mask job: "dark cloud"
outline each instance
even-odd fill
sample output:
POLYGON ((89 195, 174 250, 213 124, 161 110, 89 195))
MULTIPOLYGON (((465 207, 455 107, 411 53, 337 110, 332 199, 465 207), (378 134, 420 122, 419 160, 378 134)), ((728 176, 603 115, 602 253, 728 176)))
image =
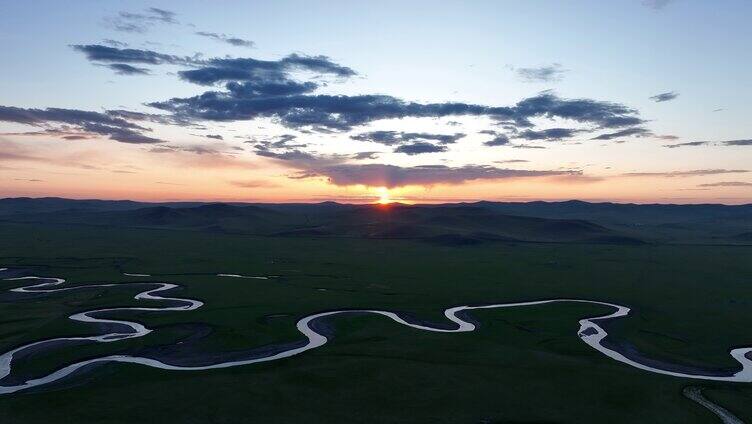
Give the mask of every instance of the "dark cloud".
POLYGON ((353 140, 372 142, 387 145, 396 145, 418 141, 426 142, 427 141, 434 141, 440 144, 452 144, 467 135, 463 133, 447 134, 421 133, 408 132, 386 131, 373 131, 350 136, 353 140))
POLYGON ((620 104, 586 99, 562 99, 551 93, 544 93, 524 100, 512 107, 495 107, 461 103, 434 103, 424 104, 409 102, 387 95, 318 95, 250 96, 231 91, 223 92, 210 91, 201 95, 187 98, 174 98, 166 101, 150 103, 153 107, 190 119, 222 121, 247 120, 263 117, 275 118, 283 125, 294 128, 308 127, 343 131, 378 120, 410 117, 485 116, 501 121, 514 121, 518 126, 529 127, 534 126, 528 119, 541 117, 569 119, 603 128, 616 128, 642 124, 643 120, 638 117, 636 111, 620 104))
POLYGON ((656 102, 663 102, 670 101, 676 99, 679 95, 680 94, 672 91, 671 92, 667 92, 658 94, 650 97, 650 99, 655 101, 656 102))
POLYGON ((179 64, 184 65, 193 63, 193 59, 160 53, 150 50, 112 47, 96 44, 90 45, 70 45, 73 49, 84 54, 88 60, 96 62, 133 63, 156 65, 165 64, 179 64))
MULTIPOLYGON (((336 63, 326 56, 309 56, 292 54, 278 60, 262 60, 251 58, 223 58, 201 59, 197 57, 182 57, 141 49, 123 49, 100 45, 73 45, 74 49, 83 53, 90 61, 123 64, 135 63, 155 65, 172 64, 193 68, 177 72, 182 80, 201 85, 224 84, 224 91, 209 91, 197 96, 150 103, 153 107, 170 112, 181 120, 202 120, 223 121, 250 120, 261 117, 272 118, 286 126, 303 130, 330 131, 345 131, 377 120, 413 117, 487 116, 510 128, 532 128, 532 118, 566 119, 600 128, 620 128, 644 124, 636 110, 617 103, 585 99, 563 99, 548 91, 521 101, 513 106, 488 106, 455 102, 421 104, 386 95, 359 95, 355 96, 312 94, 319 86, 318 82, 292 79, 296 72, 303 71, 322 76, 348 78, 357 74, 350 68, 336 63)), ((439 143, 449 143, 457 140, 451 138, 439 143)))
POLYGON ((519 126, 533 126, 528 119, 543 117, 552 119, 557 118, 569 119, 582 123, 590 124, 600 128, 618 128, 638 125, 645 122, 638 117, 638 111, 618 103, 600 101, 588 99, 563 99, 548 91, 535 96, 518 102, 513 109, 515 122, 519 126))
POLYGON ((152 114, 132 111, 124 110, 107 110, 106 114, 113 117, 117 117, 132 121, 144 121, 167 125, 177 125, 184 126, 189 124, 188 122, 177 120, 174 116, 168 115, 152 114))
POLYGON ((734 181, 723 181, 725 182, 720 182, 701 184, 697 185, 700 187, 752 187, 752 183, 748 182, 734 181))
POLYGON ((526 163, 530 162, 529 160, 519 159, 511 159, 507 160, 504 160, 494 161, 494 163, 502 164, 517 163, 526 163))
POLYGON ((544 149, 547 147, 537 145, 523 144, 515 144, 511 146, 512 148, 523 149, 544 149))
POLYGON ((561 64, 555 63, 554 64, 547 66, 527 68, 520 68, 516 69, 516 73, 521 80, 525 82, 552 82, 561 81, 567 70, 562 68, 561 64))
POLYGON ((395 145, 400 144, 404 142, 402 135, 403 133, 395 131, 371 131, 373 132, 360 133, 362 134, 351 135, 350 138, 360 141, 371 142, 387 145, 395 145))
POLYGON ((581 130, 566 128, 551 128, 538 131, 528 130, 523 131, 517 134, 515 138, 519 138, 532 141, 537 140, 561 140, 567 138, 569 138, 582 131, 581 130))
POLYGON ((13 136, 47 136, 65 139, 68 140, 81 140, 94 138, 95 136, 91 134, 85 133, 80 130, 72 128, 47 128, 47 129, 35 131, 11 132, 0 133, 0 135, 13 136))
POLYGON ((366 151, 364 152, 359 152, 352 155, 352 158, 355 160, 378 159, 380 152, 366 151))
MULTIPOLYGON (((290 73, 297 71, 306 71, 346 78, 356 75, 355 71, 347 67, 339 65, 333 62, 327 56, 305 56, 293 54, 276 61, 261 60, 250 58, 216 58, 203 61, 201 66, 196 69, 178 72, 181 78, 192 83, 203 85, 210 85, 220 82, 234 82, 239 86, 250 83, 252 87, 273 84, 285 86, 296 82, 290 79, 290 73)), ((264 94, 280 95, 295 94, 311 91, 316 88, 316 84, 310 83, 306 86, 311 88, 307 90, 275 93, 264 92, 264 94)), ((241 91, 234 91, 235 97, 257 94, 249 90, 241 91)))
POLYGON ((299 169, 306 169, 318 166, 326 166, 340 164, 349 159, 348 155, 319 155, 295 149, 291 149, 280 151, 269 150, 261 148, 257 148, 256 154, 260 156, 283 161, 289 166, 299 169))
POLYGON ((149 69, 145 68, 135 67, 127 64, 121 63, 114 63, 105 65, 119 75, 146 75, 150 74, 149 69))
POLYGON ((713 141, 697 141, 668 145, 664 145, 664 147, 670 148, 687 147, 691 147, 707 145, 734 146, 752 146, 752 139, 735 139, 737 140, 713 141))
POLYGON ((695 142, 689 142, 666 145, 663 145, 663 147, 670 148, 691 147, 701 146, 707 144, 707 142, 702 141, 699 141, 695 142))
POLYGON ((211 139, 222 140, 224 139, 222 135, 214 134, 208 134, 204 136, 211 139))
POLYGON ((752 139, 739 139, 735 140, 731 140, 723 141, 719 142, 723 145, 730 146, 752 146, 752 139))
POLYGON ((281 147, 289 145, 289 143, 297 139, 297 136, 293 134, 284 134, 275 138, 274 142, 271 144, 275 147, 281 147))
POLYGON ((717 175, 739 173, 746 173, 750 171, 746 170, 725 169, 702 169, 698 170, 679 171, 661 172, 635 172, 622 174, 623 176, 632 177, 666 177, 670 178, 677 177, 689 177, 698 176, 717 175))
POLYGON ((215 148, 198 145, 189 145, 187 146, 167 146, 165 147, 170 148, 174 151, 179 151, 191 153, 198 155, 218 155, 222 153, 215 148))
POLYGON ((510 141, 508 136, 504 134, 489 130, 484 130, 479 133, 490 135, 494 137, 490 140, 486 141, 483 144, 487 146, 498 146, 509 145, 510 141))
POLYGON ((410 155, 416 155, 420 154, 429 153, 443 152, 447 151, 447 147, 444 145, 438 145, 430 143, 424 142, 416 142, 414 143, 401 145, 394 149, 394 153, 402 153, 410 155))
POLYGON ((255 43, 252 41, 235 37, 229 36, 225 34, 216 33, 212 32, 199 31, 194 34, 212 39, 216 41, 223 42, 234 46, 251 48, 255 46, 255 43))
POLYGON ((140 33, 146 32, 152 27, 158 24, 177 24, 176 13, 168 10, 152 7, 140 13, 127 12, 123 11, 119 12, 117 16, 105 18, 105 24, 112 29, 123 32, 140 33))
MULTIPOLYGON (((90 61, 109 66, 116 71, 136 73, 149 71, 130 64, 175 65, 185 68, 177 73, 186 82, 215 87, 196 96, 148 103, 166 114, 146 114, 124 111, 110 111, 112 117, 130 121, 147 121, 181 125, 200 124, 204 121, 243 121, 266 118, 303 133, 347 131, 380 120, 407 118, 435 118, 461 116, 488 117, 503 127, 507 134, 492 132, 493 139, 484 143, 489 146, 510 145, 509 137, 527 140, 562 140, 583 132, 607 129, 612 130, 611 134, 626 134, 645 122, 636 110, 618 103, 588 99, 562 99, 552 92, 546 91, 510 106, 491 106, 458 102, 430 103, 411 102, 387 95, 345 95, 315 94, 316 90, 326 83, 326 77, 347 78, 356 75, 355 71, 324 56, 289 55, 278 60, 262 60, 251 58, 221 58, 181 57, 149 50, 121 48, 99 45, 73 45, 74 49, 85 54, 90 61), (580 129, 562 128, 536 129, 532 122, 542 118, 571 121, 588 127, 580 129)), ((413 155, 447 151, 446 145, 455 143, 466 134, 441 134, 388 131, 374 131, 350 136, 356 140, 369 141, 396 147, 395 152, 413 155)), ((291 144, 294 137, 286 139, 254 141, 257 155, 280 159, 305 155, 306 144, 291 144)), ((115 139, 126 139, 121 130, 108 132, 115 139)), ((540 148, 544 147, 518 144, 514 148, 540 148)), ((140 127, 130 131, 139 134, 147 129, 140 127)))
POLYGON ((652 135, 652 132, 644 128, 640 127, 635 127, 631 128, 628 128, 614 132, 606 133, 600 135, 591 139, 596 140, 611 140, 617 138, 633 136, 640 137, 648 136, 652 135))
POLYGON ((307 147, 307 144, 303 143, 292 143, 297 140, 297 136, 293 134, 285 134, 265 140, 254 139, 247 142, 256 144, 254 146, 257 152, 267 152, 280 153, 281 151, 299 149, 307 147))
POLYGON ((119 117, 97 112, 58 108, 36 109, 32 108, 28 109, 13 107, 0 106, 0 121, 11 122, 41 127, 52 124, 63 124, 74 127, 79 131, 107 136, 111 139, 122 142, 139 144, 144 143, 156 143, 162 141, 142 134, 150 130, 119 117))

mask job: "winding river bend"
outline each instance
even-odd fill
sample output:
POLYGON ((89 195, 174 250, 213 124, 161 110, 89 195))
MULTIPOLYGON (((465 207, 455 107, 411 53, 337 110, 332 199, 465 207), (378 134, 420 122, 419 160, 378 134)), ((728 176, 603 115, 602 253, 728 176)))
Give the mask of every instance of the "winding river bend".
MULTIPOLYGON (((682 367, 636 358, 615 347, 603 343, 608 334, 598 323, 627 316, 630 311, 628 307, 600 301, 577 299, 553 299, 524 302, 491 304, 475 306, 457 306, 446 309, 444 315, 454 328, 435 326, 413 321, 395 312, 369 309, 328 311, 305 316, 297 322, 297 330, 308 340, 303 344, 255 355, 247 358, 196 366, 182 366, 147 357, 123 355, 109 355, 69 364, 45 376, 6 386, 2 383, 11 373, 14 355, 31 348, 42 348, 66 341, 106 343, 148 335, 152 330, 137 322, 99 318, 95 314, 120 311, 188 311, 200 308, 204 302, 187 298, 167 297, 159 294, 180 286, 175 284, 151 282, 107 283, 78 286, 61 287, 66 281, 60 278, 26 276, 4 279, 8 281, 29 281, 37 284, 14 288, 10 292, 31 294, 40 293, 51 293, 100 287, 143 285, 152 287, 135 295, 136 300, 168 301, 179 306, 159 307, 128 307, 91 310, 70 315, 69 319, 82 322, 103 324, 113 328, 127 328, 127 330, 86 337, 63 337, 41 340, 17 347, 0 355, 0 394, 8 394, 52 383, 62 379, 89 365, 113 362, 139 364, 165 370, 184 371, 198 371, 233 367, 273 361, 294 356, 327 344, 327 336, 315 330, 314 322, 322 318, 343 314, 362 313, 381 315, 398 323, 417 330, 445 333, 473 332, 477 326, 457 315, 466 311, 522 307, 558 303, 580 303, 606 306, 615 309, 611 314, 581 319, 577 335, 583 342, 611 359, 644 371, 671 376, 699 380, 734 382, 752 382, 752 347, 735 348, 730 351, 731 356, 742 366, 737 372, 709 371, 678 371, 682 367)), ((219 274, 233 278, 244 277, 233 274, 219 274)), ((134 276, 146 276, 146 274, 130 274, 134 276)), ((0 267, 0 272, 8 269, 0 267)))

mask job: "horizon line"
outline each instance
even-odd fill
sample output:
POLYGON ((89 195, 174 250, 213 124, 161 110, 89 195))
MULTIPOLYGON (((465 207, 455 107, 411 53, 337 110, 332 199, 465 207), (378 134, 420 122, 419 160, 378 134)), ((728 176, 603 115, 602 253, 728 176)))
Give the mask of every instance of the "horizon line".
MULTIPOLYGON (((752 199, 742 203, 704 202, 690 202, 682 203, 651 201, 620 201, 600 199, 585 200, 576 198, 566 199, 541 199, 515 200, 463 199, 438 199, 423 201, 404 202, 397 199, 386 204, 407 206, 467 204, 488 203, 517 203, 521 204, 538 203, 576 203, 599 204, 632 205, 640 205, 644 206, 655 205, 696 206, 706 205, 729 206, 752 206, 752 199)), ((99 201, 128 202, 150 204, 169 204, 192 203, 215 204, 242 204, 255 205, 308 204, 312 205, 330 203, 345 205, 380 205, 377 197, 369 202, 358 202, 338 201, 333 199, 316 201, 311 199, 291 199, 287 201, 261 201, 217 199, 181 200, 177 199, 167 200, 140 200, 121 198, 106 198, 43 196, 38 197, 26 196, 17 196, 13 197, 0 197, 0 201, 25 199, 34 200, 51 199, 77 201, 99 201)))

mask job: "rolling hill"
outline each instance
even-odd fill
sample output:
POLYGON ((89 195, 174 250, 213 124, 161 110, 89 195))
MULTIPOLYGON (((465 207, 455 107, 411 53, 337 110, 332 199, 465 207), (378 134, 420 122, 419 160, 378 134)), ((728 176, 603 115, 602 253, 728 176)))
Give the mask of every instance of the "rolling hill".
POLYGON ((216 232, 277 237, 334 237, 408 239, 454 245, 464 245, 488 242, 605 243, 631 244, 648 243, 682 243, 749 244, 752 231, 752 205, 686 205, 590 203, 580 201, 512 203, 486 202, 433 205, 414 205, 392 204, 387 206, 342 204, 333 202, 284 204, 206 203, 199 202, 149 203, 128 201, 80 200, 53 198, 0 198, 0 221, 23 223, 151 228, 216 232))

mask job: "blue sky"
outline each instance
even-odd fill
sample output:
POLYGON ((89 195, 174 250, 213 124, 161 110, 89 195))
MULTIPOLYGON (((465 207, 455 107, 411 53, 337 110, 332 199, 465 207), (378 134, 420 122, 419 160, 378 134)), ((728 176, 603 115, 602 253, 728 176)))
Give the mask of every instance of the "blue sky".
MULTIPOLYGON (((357 75, 345 77, 297 68, 288 75, 292 80, 316 82, 315 94, 350 96, 381 94, 420 104, 456 103, 497 107, 511 106, 549 90, 559 99, 588 99, 635 109, 642 123, 605 130, 601 122, 569 122, 554 116, 534 116, 534 132, 550 128, 576 129, 571 137, 541 140, 518 138, 527 127, 501 128, 498 116, 440 116, 375 119, 332 132, 279 122, 277 115, 220 122, 193 115, 188 125, 149 123, 148 135, 173 149, 168 159, 154 159, 156 148, 120 142, 97 133, 80 140, 18 134, 31 131, 27 124, 7 119, 1 122, 0 195, 65 195, 75 197, 191 198, 253 200, 369 199, 381 183, 405 201, 440 199, 574 198, 627 201, 716 201, 734 203, 750 201, 752 178, 744 172, 752 155, 752 145, 722 143, 752 138, 747 102, 752 96, 749 46, 752 34, 746 19, 752 15, 752 3, 742 1, 712 2, 684 0, 649 2, 629 1, 440 2, 181 2, 0 2, 0 37, 3 43, 4 66, 0 68, 0 106, 28 109, 62 108, 100 112, 116 109, 174 116, 175 110, 157 110, 144 104, 220 90, 226 79, 211 86, 196 84, 177 74, 200 65, 183 63, 146 66, 150 75, 117 75, 106 61, 89 60, 73 45, 97 45, 209 60, 224 57, 279 61, 292 54, 327 57, 330 63, 352 69, 357 75), (409 139, 401 144, 431 144, 434 153, 399 154, 394 144, 356 141, 354 135, 389 130, 411 134, 466 134, 458 142, 443 146, 434 139, 409 139), (264 154, 256 142, 284 135, 295 135, 296 145, 264 154), (600 142, 592 139, 602 133, 638 127, 645 132, 600 142), (412 178, 414 167, 447 166, 438 176, 412 178), (539 172, 534 175, 474 170, 468 174, 468 165, 539 172), (510 137, 509 144, 491 147, 483 145, 492 132, 510 137), (384 178, 342 178, 342 165, 348 172, 381 173, 384 178), (340 156, 378 150, 378 157, 362 161, 340 156), (254 47, 232 45, 217 39, 225 36, 254 42, 254 47), (118 179, 108 187, 90 182, 92 175, 105 176, 118 179), (84 151, 91 157, 91 164, 66 161, 84 151), (124 165, 142 169, 131 174, 110 175, 124 165), (77 168, 61 182, 51 183, 53 172, 72 171, 77 168), (674 92, 675 98, 657 103, 651 96, 674 92), (169 174, 175 181, 170 189, 156 185, 169 174), (305 161, 289 160, 291 150, 306 153, 305 161), (150 8, 171 13, 161 20, 150 8), (206 140, 205 135, 222 135, 223 141, 206 140), (138 27, 124 32, 123 22, 138 27), (675 149, 663 146, 696 143, 675 149), (216 33, 214 39, 195 33, 216 33), (361 165, 392 165, 397 169, 361 165)), ((37 129, 69 123, 34 121, 37 129)))

